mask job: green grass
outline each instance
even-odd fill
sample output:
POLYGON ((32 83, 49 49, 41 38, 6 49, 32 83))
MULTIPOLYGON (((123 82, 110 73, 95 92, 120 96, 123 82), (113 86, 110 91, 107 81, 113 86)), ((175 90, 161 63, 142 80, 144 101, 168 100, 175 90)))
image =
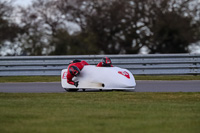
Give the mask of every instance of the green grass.
POLYGON ((165 75, 161 76, 135 76, 135 79, 138 80, 200 80, 200 75, 195 76, 191 75, 165 75))
MULTIPOLYGON (((9 77, 0 77, 0 83, 11 82, 60 82, 60 76, 13 76, 9 77)), ((200 80, 200 75, 196 76, 190 76, 192 75, 188 76, 184 75, 185 76, 175 76, 169 75, 171 76, 134 76, 136 80, 200 80)))
POLYGON ((59 76, 13 76, 9 77, 0 77, 0 83, 11 82, 59 82, 61 81, 61 77, 59 76))
POLYGON ((39 132, 46 133, 112 133, 130 133, 134 132, 139 133, 196 133, 200 132, 200 93, 142 93, 120 92, 80 92, 76 93, 67 93, 55 94, 51 93, 47 94, 32 94, 0 93, 0 133, 35 133, 39 132))

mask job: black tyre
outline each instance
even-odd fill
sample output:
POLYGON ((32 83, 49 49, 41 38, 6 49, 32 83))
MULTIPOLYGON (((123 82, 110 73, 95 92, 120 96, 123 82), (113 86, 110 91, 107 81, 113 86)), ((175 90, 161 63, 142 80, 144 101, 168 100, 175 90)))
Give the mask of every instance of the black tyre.
POLYGON ((68 92, 76 92, 80 89, 69 89, 63 88, 68 92))

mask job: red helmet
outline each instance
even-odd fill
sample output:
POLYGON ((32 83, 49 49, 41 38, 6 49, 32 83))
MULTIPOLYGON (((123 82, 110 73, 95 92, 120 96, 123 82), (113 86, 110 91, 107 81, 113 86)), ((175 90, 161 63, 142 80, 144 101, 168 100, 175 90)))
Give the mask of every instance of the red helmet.
POLYGON ((70 66, 69 68, 69 72, 74 76, 78 76, 80 73, 80 71, 78 67, 74 66, 70 66))
POLYGON ((111 59, 107 57, 104 57, 102 60, 102 65, 105 66, 111 66, 112 64, 111 59))

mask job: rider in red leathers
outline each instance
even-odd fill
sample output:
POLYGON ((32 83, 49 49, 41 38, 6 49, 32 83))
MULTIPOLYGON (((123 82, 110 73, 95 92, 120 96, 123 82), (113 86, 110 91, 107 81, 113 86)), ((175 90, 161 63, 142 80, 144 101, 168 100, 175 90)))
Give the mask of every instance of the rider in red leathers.
POLYGON ((77 87, 78 85, 78 81, 75 81, 77 82, 72 81, 72 79, 74 76, 78 76, 79 75, 81 70, 82 70, 85 65, 89 65, 86 61, 82 60, 84 61, 77 60, 73 60, 75 61, 72 61, 70 65, 68 67, 67 78, 67 82, 72 85, 75 85, 77 87))
POLYGON ((112 63, 110 58, 106 57, 102 58, 102 61, 97 64, 97 67, 113 67, 112 63))

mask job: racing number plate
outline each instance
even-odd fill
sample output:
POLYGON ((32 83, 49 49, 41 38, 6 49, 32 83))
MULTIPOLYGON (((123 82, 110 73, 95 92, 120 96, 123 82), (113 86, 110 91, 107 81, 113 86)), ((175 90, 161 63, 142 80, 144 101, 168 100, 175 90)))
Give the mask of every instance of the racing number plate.
POLYGON ((67 79, 67 72, 64 72, 62 76, 62 79, 67 79))
POLYGON ((128 78, 129 80, 130 78, 130 76, 128 72, 124 71, 118 71, 118 73, 128 78))

